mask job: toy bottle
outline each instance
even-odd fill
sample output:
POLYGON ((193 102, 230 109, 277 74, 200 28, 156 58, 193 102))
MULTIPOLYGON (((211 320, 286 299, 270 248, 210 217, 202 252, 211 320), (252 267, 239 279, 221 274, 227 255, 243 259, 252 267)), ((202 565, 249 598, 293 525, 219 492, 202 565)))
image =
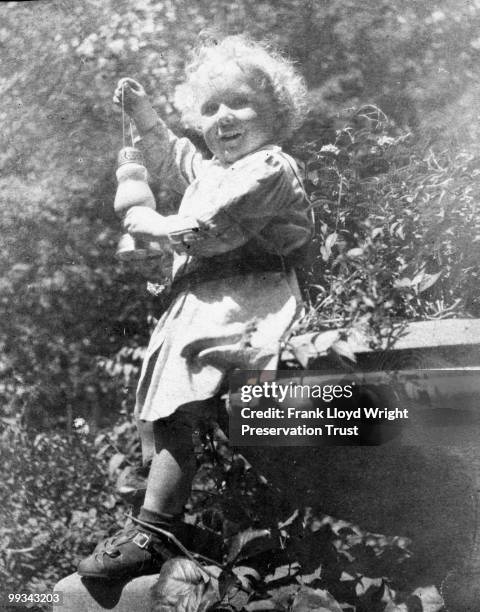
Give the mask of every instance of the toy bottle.
MULTIPOLYGON (((147 181, 147 172, 141 151, 135 147, 123 147, 118 154, 118 165, 116 173, 118 185, 114 203, 114 210, 120 218, 124 217, 129 209, 134 206, 145 206, 155 210, 155 199, 147 181)), ((161 255, 161 248, 159 243, 135 238, 126 232, 120 239, 116 253, 118 258, 122 260, 138 260, 161 255)))

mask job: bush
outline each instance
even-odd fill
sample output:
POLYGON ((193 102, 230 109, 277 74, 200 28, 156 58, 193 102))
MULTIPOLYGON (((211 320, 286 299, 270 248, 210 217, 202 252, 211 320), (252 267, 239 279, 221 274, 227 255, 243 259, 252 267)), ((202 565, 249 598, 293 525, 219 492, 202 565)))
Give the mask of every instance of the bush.
POLYGON ((315 212, 317 232, 313 245, 311 265, 305 276, 310 307, 306 318, 298 328, 298 332, 328 327, 367 326, 377 340, 388 334, 394 321, 480 315, 478 284, 480 273, 480 178, 478 150, 468 149, 436 153, 430 149, 424 150, 411 134, 400 132, 376 107, 363 107, 351 115, 345 126, 337 130, 331 143, 322 145, 314 141, 296 147, 295 152, 303 167, 305 182, 315 212))
POLYGON ((0 592, 43 592, 51 590, 56 581, 75 570, 79 559, 90 553, 95 543, 117 524, 123 524, 125 509, 113 495, 113 480, 118 461, 118 450, 103 436, 96 440, 80 432, 83 425, 71 436, 54 433, 32 433, 19 426, 14 419, 1 419, 2 431, 0 437, 0 460, 4 471, 0 484, 0 495, 3 501, 0 513, 0 592))

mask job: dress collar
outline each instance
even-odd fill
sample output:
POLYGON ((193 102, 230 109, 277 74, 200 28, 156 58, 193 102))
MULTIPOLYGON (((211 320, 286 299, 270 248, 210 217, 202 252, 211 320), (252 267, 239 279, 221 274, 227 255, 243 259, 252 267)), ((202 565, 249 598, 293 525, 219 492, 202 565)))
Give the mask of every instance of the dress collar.
POLYGON ((237 160, 231 164, 225 165, 221 163, 219 159, 215 156, 211 159, 212 163, 219 166, 223 168, 233 168, 237 163, 260 151, 266 150, 269 151, 277 152, 281 151, 281 147, 278 145, 268 144, 270 145, 264 145, 242 157, 237 160))

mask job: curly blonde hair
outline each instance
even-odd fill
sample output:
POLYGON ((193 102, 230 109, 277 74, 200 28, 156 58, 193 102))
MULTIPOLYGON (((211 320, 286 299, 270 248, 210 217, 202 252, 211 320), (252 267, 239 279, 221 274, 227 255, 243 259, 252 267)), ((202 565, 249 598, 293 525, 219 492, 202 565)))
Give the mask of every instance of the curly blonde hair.
POLYGON ((262 90, 270 94, 276 105, 275 113, 277 121, 279 139, 283 141, 289 138, 302 122, 306 111, 306 86, 303 78, 297 71, 291 61, 267 44, 255 41, 244 35, 232 35, 219 40, 211 39, 201 44, 192 54, 192 60, 185 68, 186 82, 177 88, 175 100, 175 104, 182 114, 182 119, 187 126, 199 129, 200 122, 199 101, 199 93, 205 85, 206 80, 212 74, 218 74, 226 62, 234 62, 253 77, 257 86, 262 90))

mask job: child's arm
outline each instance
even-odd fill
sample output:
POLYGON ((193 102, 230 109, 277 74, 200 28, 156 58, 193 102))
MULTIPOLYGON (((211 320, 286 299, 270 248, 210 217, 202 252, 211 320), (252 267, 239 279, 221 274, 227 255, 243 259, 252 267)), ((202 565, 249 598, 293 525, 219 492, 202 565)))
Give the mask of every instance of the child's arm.
POLYGON ((191 229, 185 228, 185 223, 181 224, 169 236, 174 248, 192 255, 210 257, 236 249, 253 240, 261 249, 278 255, 285 256, 303 245, 311 238, 313 227, 310 206, 293 160, 280 151, 261 150, 246 157, 231 168, 231 173, 211 196, 209 204, 195 215, 196 226, 191 229))
POLYGON ((119 81, 114 96, 114 102, 119 105, 123 105, 124 109, 133 120, 141 138, 140 145, 145 155, 147 167, 151 175, 170 187, 174 191, 182 195, 188 185, 194 180, 203 162, 203 157, 187 138, 177 138, 160 119, 150 103, 143 87, 133 79, 125 78, 119 81))
POLYGON ((206 197, 209 201, 201 201, 201 193, 198 199, 198 213, 163 216, 149 209, 142 211, 140 207, 133 207, 128 212, 124 222, 126 230, 135 235, 157 239, 168 239, 176 251, 200 257, 210 257, 236 249, 252 239, 257 241, 262 249, 280 255, 286 255, 307 242, 312 232, 312 217, 304 191, 294 169, 294 162, 284 154, 268 151, 261 151, 252 155, 228 174, 225 181, 214 191, 209 191, 206 197), (262 232, 268 224, 268 231, 262 232))
POLYGON ((140 238, 169 241, 169 234, 176 229, 176 221, 179 215, 173 215, 165 216, 158 213, 154 210, 144 206, 132 206, 127 212, 123 221, 123 226, 126 231, 133 236, 140 238))

